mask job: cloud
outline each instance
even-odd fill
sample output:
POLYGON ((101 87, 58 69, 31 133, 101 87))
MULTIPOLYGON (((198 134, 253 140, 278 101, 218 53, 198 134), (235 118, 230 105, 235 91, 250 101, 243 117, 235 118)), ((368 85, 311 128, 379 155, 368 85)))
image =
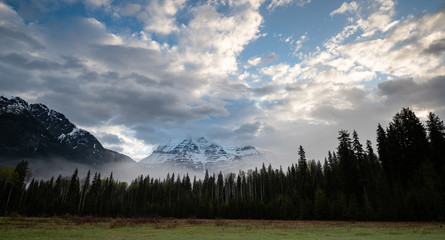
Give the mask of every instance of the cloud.
POLYGON ((122 16, 134 16, 140 12, 142 8, 143 7, 139 4, 127 3, 126 5, 120 12, 122 16))
POLYGON ((379 94, 385 98, 385 100, 388 105, 394 105, 398 107, 403 106, 411 106, 420 109, 434 109, 443 113, 445 110, 445 97, 443 93, 445 90, 445 76, 438 76, 422 82, 417 82, 412 78, 391 80, 378 84, 379 94))
POLYGON ((347 12, 349 12, 354 13, 358 8, 358 4, 354 1, 353 1, 349 3, 345 2, 344 1, 340 7, 329 14, 331 16, 333 16, 337 14, 343 14, 347 12))
POLYGON ((110 6, 110 5, 113 0, 83 0, 83 1, 87 6, 96 7, 103 7, 110 6))
POLYGON ((272 52, 265 56, 259 57, 254 57, 248 60, 246 64, 245 62, 242 66, 245 68, 247 68, 254 67, 260 65, 268 64, 278 59, 278 55, 276 53, 272 52))
POLYGON ((366 41, 360 41, 342 46, 338 49, 349 58, 361 65, 377 72, 399 76, 430 76, 443 74, 443 69, 439 68, 443 61, 437 55, 425 55, 429 48, 440 41, 445 35, 445 31, 439 25, 440 22, 445 20, 445 16, 443 11, 428 15, 426 15, 418 19, 413 18, 409 18, 395 25, 391 31, 384 37, 373 39, 366 41))
POLYGON ((307 33, 305 33, 305 34, 301 36, 299 40, 296 41, 296 46, 294 52, 294 53, 301 49, 303 41, 307 38, 307 33))
POLYGON ((249 62, 247 62, 250 66, 254 66, 258 65, 261 61, 262 59, 259 57, 254 58, 247 61, 249 62))
POLYGON ((361 36, 364 37, 369 37, 373 35, 379 31, 385 32, 392 28, 392 27, 399 22, 391 20, 395 14, 395 2, 392 0, 376 0, 371 3, 372 13, 365 18, 361 18, 356 22, 364 32, 361 36))
POLYGON ((429 45, 424 51, 424 53, 432 54, 438 56, 444 54, 445 50, 445 37, 444 39, 440 39, 436 40, 429 45))
MULTIPOLYGON (((185 0, 167 0, 165 1, 155 0, 150 2, 138 15, 138 19, 142 21, 145 25, 145 30, 149 31, 153 31, 154 33, 166 35, 179 30, 175 18, 175 16, 179 10, 184 6, 185 0)), ((131 5, 130 8, 132 9, 128 9, 129 5, 125 9, 134 11, 138 7, 135 5, 131 5)), ((138 10, 134 13, 139 12, 138 10)))
POLYGON ((25 33, 9 29, 2 27, 0 27, 0 41, 2 46, 8 46, 8 48, 3 47, 2 49, 6 51, 11 48, 13 49, 22 47, 27 46, 34 50, 40 49, 44 49, 45 47, 40 42, 26 34, 25 33))
POLYGON ((191 19, 180 40, 178 46, 182 50, 183 63, 193 63, 198 74, 211 75, 220 77, 237 71, 237 57, 248 43, 259 37, 259 28, 263 19, 254 6, 249 5, 247 6, 242 6, 238 9, 234 9, 233 12, 226 15, 220 14, 214 6, 200 6, 195 9, 193 18, 191 19))
POLYGON ((6 65, 8 65, 26 70, 30 70, 51 71, 65 69, 77 68, 81 68, 82 66, 78 59, 71 57, 61 56, 65 63, 56 62, 52 62, 48 60, 43 58, 35 57, 28 55, 24 55, 13 53, 6 55, 0 55, 0 62, 2 62, 6 65))
POLYGON ((292 4, 294 4, 300 7, 301 7, 307 4, 311 3, 311 0, 271 0, 267 8, 270 10, 274 10, 275 8, 292 4))
POLYGON ((257 121, 258 122, 252 123, 247 123, 242 125, 238 128, 234 130, 234 133, 242 135, 253 135, 257 134, 260 130, 262 125, 261 123, 257 121))
POLYGON ((0 2, 0 17, 1 21, 0 23, 2 27, 13 30, 17 30, 23 27, 24 27, 24 23, 20 16, 8 5, 2 2, 0 2))
POLYGON ((96 136, 100 139, 100 140, 102 143, 111 144, 117 144, 122 143, 122 141, 119 137, 119 136, 112 134, 105 133, 105 134, 96 136))

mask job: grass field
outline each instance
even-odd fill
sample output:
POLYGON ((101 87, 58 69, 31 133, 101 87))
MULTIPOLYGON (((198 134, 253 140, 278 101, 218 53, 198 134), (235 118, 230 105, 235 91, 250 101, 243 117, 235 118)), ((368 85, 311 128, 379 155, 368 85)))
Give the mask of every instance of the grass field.
POLYGON ((279 221, 257 220, 221 220, 177 219, 144 218, 124 219, 97 218, 89 217, 40 218, 5 217, 0 219, 0 239, 114 239, 118 240, 131 239, 253 239, 257 240, 262 239, 441 239, 445 239, 445 223, 417 223, 411 222, 407 223, 393 222, 352 222, 330 221, 279 221))

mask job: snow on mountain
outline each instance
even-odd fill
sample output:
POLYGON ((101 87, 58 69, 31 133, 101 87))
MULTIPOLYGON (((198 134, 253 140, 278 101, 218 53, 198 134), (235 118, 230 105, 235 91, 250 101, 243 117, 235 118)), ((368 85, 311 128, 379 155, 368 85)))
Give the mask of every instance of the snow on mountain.
POLYGON ((0 96, 0 115, 7 114, 20 115, 24 113, 24 112, 28 110, 28 103, 22 99, 18 97, 16 97, 9 99, 2 96, 0 96))
POLYGON ((140 163, 149 164, 172 164, 177 167, 189 168, 197 170, 201 170, 211 168, 215 168, 215 166, 225 165, 245 159, 249 159, 252 160, 254 158, 261 159, 262 153, 252 146, 236 147, 224 147, 206 139, 207 138, 201 137, 196 139, 188 138, 180 140, 178 139, 172 140, 167 144, 158 146, 156 150, 148 157, 140 161, 140 163))

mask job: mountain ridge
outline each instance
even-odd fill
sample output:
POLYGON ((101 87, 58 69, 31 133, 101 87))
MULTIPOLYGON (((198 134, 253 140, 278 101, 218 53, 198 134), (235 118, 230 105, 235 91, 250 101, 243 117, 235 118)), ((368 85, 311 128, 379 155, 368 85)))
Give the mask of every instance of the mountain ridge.
POLYGON ((140 163, 151 165, 155 164, 160 165, 170 165, 181 168, 196 170, 214 169, 226 165, 231 164, 245 160, 261 159, 263 156, 262 152, 258 151, 254 146, 237 146, 233 147, 223 146, 208 140, 204 137, 194 138, 190 138, 172 140, 167 144, 158 146, 151 155, 141 160, 140 163))
POLYGON ((92 134, 85 130, 79 128, 62 114, 54 110, 50 109, 45 105, 40 103, 30 104, 19 97, 14 97, 9 99, 0 95, 0 129, 3 134, 0 137, 0 157, 9 158, 20 158, 61 157, 68 160, 93 165, 97 165, 115 162, 135 162, 130 157, 105 148, 102 145, 92 134))

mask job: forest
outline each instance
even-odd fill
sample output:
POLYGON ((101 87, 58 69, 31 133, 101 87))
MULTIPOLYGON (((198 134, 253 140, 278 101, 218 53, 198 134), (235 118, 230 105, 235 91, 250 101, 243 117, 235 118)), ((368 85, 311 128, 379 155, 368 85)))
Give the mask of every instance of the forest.
POLYGON ((0 169, 0 215, 45 216, 75 215, 82 216, 115 217, 163 217, 188 218, 267 219, 371 220, 436 221, 443 221, 445 216, 445 125, 434 112, 429 114, 425 124, 408 108, 403 108, 396 114, 386 128, 379 124, 377 128, 376 151, 369 140, 363 146, 356 131, 340 130, 338 136, 338 146, 335 151, 329 152, 323 162, 306 159, 306 155, 303 146, 296 147, 295 163, 285 169, 267 166, 237 173, 223 174, 206 173, 204 179, 191 179, 189 175, 181 176, 169 174, 163 179, 155 179, 149 176, 138 176, 130 183, 115 180, 112 173, 108 176, 88 172, 86 178, 80 178, 76 168, 71 176, 60 176, 45 180, 30 179, 30 169, 27 161, 20 162, 16 167, 4 166, 0 169))

